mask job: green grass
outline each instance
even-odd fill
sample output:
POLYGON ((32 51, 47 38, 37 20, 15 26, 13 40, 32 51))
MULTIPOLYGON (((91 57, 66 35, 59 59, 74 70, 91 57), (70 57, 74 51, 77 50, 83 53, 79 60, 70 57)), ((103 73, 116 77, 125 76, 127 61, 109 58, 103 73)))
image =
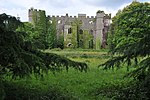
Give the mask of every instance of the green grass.
MULTIPOLYGON (((123 78, 123 76, 127 73, 126 68, 122 68, 119 70, 104 70, 101 68, 96 67, 107 60, 108 60, 109 56, 108 56, 106 51, 104 50, 100 51, 84 50, 61 50, 57 51, 51 50, 46 50, 45 52, 55 53, 66 57, 76 61, 85 62, 87 63, 89 68, 87 73, 83 72, 80 72, 74 69, 70 68, 68 72, 64 70, 63 72, 53 74, 51 71, 48 75, 46 75, 44 79, 36 79, 35 77, 19 80, 14 80, 13 83, 19 84, 23 86, 28 89, 34 89, 42 93, 38 93, 34 95, 41 95, 41 97, 45 97, 43 95, 47 96, 48 90, 50 94, 50 92, 54 92, 53 96, 64 96, 73 99, 73 98, 77 100, 112 100, 104 95, 105 94, 111 95, 111 92, 114 92, 117 87, 121 87, 127 85, 128 83, 131 79, 127 78, 123 78), (101 93, 104 92, 106 93, 101 93)), ((52 100, 56 100, 58 98, 56 98, 52 100)))
MULTIPOLYGON (((76 97, 82 100, 87 100, 93 98, 97 98, 93 96, 95 95, 91 93, 100 88, 103 87, 103 88, 106 87, 113 85, 121 85, 125 84, 128 80, 129 79, 122 79, 123 75, 127 72, 124 72, 124 70, 117 71, 111 72, 113 71, 105 71, 92 68, 88 73, 83 73, 72 70, 74 69, 70 70, 67 74, 66 72, 58 73, 55 76, 53 75, 52 74, 47 77, 46 78, 47 81, 45 81, 46 83, 56 85, 54 86, 59 86, 60 88, 69 92, 69 93, 73 93, 76 97)), ((99 97, 101 97, 100 95, 99 97)))

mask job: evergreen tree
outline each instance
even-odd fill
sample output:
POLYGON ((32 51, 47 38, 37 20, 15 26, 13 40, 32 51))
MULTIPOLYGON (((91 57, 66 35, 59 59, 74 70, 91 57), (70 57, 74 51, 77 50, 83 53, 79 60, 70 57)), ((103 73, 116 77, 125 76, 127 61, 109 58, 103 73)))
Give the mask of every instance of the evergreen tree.
MULTIPOLYGON (((87 64, 85 63, 72 61, 64 57, 60 56, 56 54, 48 53, 44 53, 37 49, 33 47, 32 39, 31 35, 33 30, 26 26, 23 27, 26 27, 28 31, 27 32, 29 33, 25 33, 24 28, 19 28, 17 27, 23 24, 18 20, 15 17, 4 14, 1 14, 0 17, 0 99, 5 99, 5 91, 3 86, 4 86, 5 77, 6 75, 9 76, 14 79, 19 78, 23 78, 34 74, 36 76, 40 76, 42 77, 47 74, 48 71, 53 71, 51 72, 60 71, 66 69, 68 72, 69 67, 72 67, 78 70, 83 71, 87 71, 87 64), (21 30, 23 31, 18 31, 21 30), (17 28, 17 32, 16 30, 17 28)), ((29 22, 28 24, 27 22, 26 24, 30 26, 29 22)), ((17 99, 19 98, 14 98, 17 99)))
MULTIPOLYGON (((135 70, 127 75, 132 76, 140 82, 140 86, 138 87, 140 90, 136 89, 140 92, 135 93, 136 95, 140 93, 146 94, 147 98, 150 94, 149 88, 150 80, 150 56, 149 58, 150 52, 150 8, 150 4, 148 3, 140 3, 135 1, 130 4, 130 5, 126 7, 122 10, 119 10, 115 17, 112 19, 112 23, 111 28, 109 35, 110 39, 109 38, 110 46, 110 51, 112 55, 112 58, 103 64, 102 65, 105 69, 117 67, 119 68, 124 64, 122 63, 127 63, 128 67, 127 65, 128 68, 133 66, 134 68, 136 65, 136 70, 135 70), (145 87, 146 85, 146 89, 145 87)), ((139 98, 141 98, 140 95, 139 98)))
POLYGON ((21 31, 19 32, 18 30, 16 33, 16 29, 21 23, 20 21, 16 19, 11 22, 11 16, 7 17, 9 16, 5 14, 1 14, 3 15, 0 15, 0 57, 0 68, 1 74, 9 74, 14 78, 19 76, 20 77, 28 76, 29 75, 33 73, 35 74, 42 75, 48 71, 49 70, 55 71, 64 69, 65 68, 68 70, 69 67, 73 67, 82 71, 85 70, 86 70, 87 65, 84 63, 75 62, 68 59, 55 54, 44 53, 37 49, 33 47, 33 45, 32 41, 29 41, 30 39, 28 35, 23 35, 28 33, 26 33, 21 31), (11 31, 10 28, 6 28, 9 26, 9 23, 5 23, 5 21, 9 21, 11 24, 16 23, 20 23, 18 24, 14 24, 14 26, 11 31))

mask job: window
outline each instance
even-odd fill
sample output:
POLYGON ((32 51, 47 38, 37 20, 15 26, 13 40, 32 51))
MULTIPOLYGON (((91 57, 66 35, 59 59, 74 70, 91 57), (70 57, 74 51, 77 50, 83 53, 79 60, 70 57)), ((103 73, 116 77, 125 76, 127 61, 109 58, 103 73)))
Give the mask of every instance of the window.
POLYGON ((82 19, 81 21, 80 19, 79 24, 83 24, 82 19))
POLYGON ((58 20, 58 24, 61 24, 61 20, 58 20))
POLYGON ((50 23, 52 23, 52 20, 49 20, 50 23))
POLYGON ((80 34, 83 34, 83 30, 81 28, 79 31, 80 34))
POLYGON ((68 30, 68 34, 71 34, 72 33, 72 29, 70 27, 68 30))
POLYGON ((91 34, 93 34, 93 29, 92 29, 88 32, 91 34))
POLYGON ((79 47, 82 48, 83 48, 83 41, 81 40, 79 40, 79 47))
POLYGON ((69 47, 73 44, 69 43, 68 42, 67 47, 69 47))
POLYGON ((90 24, 93 24, 93 21, 89 21, 90 24))

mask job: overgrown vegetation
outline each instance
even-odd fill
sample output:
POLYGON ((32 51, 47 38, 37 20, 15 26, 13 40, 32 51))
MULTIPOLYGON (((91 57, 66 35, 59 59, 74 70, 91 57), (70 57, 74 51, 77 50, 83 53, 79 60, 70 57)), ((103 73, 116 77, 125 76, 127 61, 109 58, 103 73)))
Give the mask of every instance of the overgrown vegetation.
POLYGON ((150 93, 149 89, 150 81, 149 82, 150 76, 150 56, 149 58, 150 53, 149 49, 150 49, 150 22, 150 4, 148 3, 141 3, 134 1, 133 3, 118 12, 116 16, 112 19, 112 24, 110 32, 110 51, 112 54, 112 58, 103 64, 101 65, 105 67, 105 69, 112 68, 116 67, 119 68, 125 64, 123 63, 127 63, 128 70, 131 67, 135 67, 136 69, 128 74, 128 76, 134 77, 136 82, 135 84, 130 86, 130 88, 128 88, 122 91, 120 91, 121 95, 119 98, 128 99, 149 99, 150 93))
MULTIPOLYGON (((94 100, 92 99, 101 100, 111 99, 122 100, 143 100, 149 100, 150 90, 149 91, 150 85, 150 56, 150 40, 149 42, 150 35, 150 3, 140 3, 135 1, 128 6, 118 12, 116 16, 112 20, 112 25, 110 30, 109 37, 110 54, 107 54, 106 50, 78 50, 80 49, 72 50, 63 50, 59 49, 47 50, 42 50, 46 48, 51 48, 58 47, 53 43, 55 40, 55 23, 51 24, 49 23, 50 26, 48 30, 45 24, 41 23, 45 20, 45 16, 41 17, 38 23, 34 26, 29 23, 22 23, 17 19, 15 17, 4 14, 0 14, 0 99, 5 100, 11 100, 9 99, 18 100, 59 100, 94 100), (96 68, 100 63, 106 69, 117 69, 115 70, 103 70, 103 68, 96 68), (130 77, 124 77, 125 75, 130 77), (127 65, 127 69, 125 68, 127 65), (128 74, 126 74, 128 70, 128 74)), ((43 12, 41 12, 41 16, 44 15, 43 12)))
POLYGON ((63 49, 64 48, 63 41, 61 38, 63 38, 62 35, 58 36, 56 27, 57 23, 56 19, 54 17, 51 21, 48 16, 47 18, 44 10, 40 10, 38 11, 32 9, 34 8, 31 8, 32 11, 30 12, 32 17, 31 23, 26 23, 27 26, 25 27, 31 28, 28 30, 32 30, 32 32, 31 32, 27 30, 25 32, 29 33, 27 32, 31 33, 32 36, 33 34, 33 42, 34 42, 36 47, 39 49, 46 49, 59 48, 63 49), (32 26, 33 27, 29 27, 28 25, 32 26))
POLYGON ((64 70, 60 72, 53 74, 54 73, 50 72, 42 78, 37 78, 33 75, 32 74, 31 78, 27 78, 16 80, 8 80, 11 78, 7 77, 6 78, 8 81, 4 85, 8 92, 7 92, 8 97, 12 96, 21 98, 21 97, 33 99, 33 98, 43 100, 40 98, 45 98, 43 99, 49 98, 53 100, 67 99, 68 100, 93 100, 97 99, 100 100, 111 99, 111 97, 114 93, 114 91, 119 91, 123 85, 124 87, 133 79, 125 78, 123 80, 123 76, 126 74, 126 70, 127 69, 123 68, 120 70, 116 71, 116 70, 112 71, 112 70, 105 71, 102 69, 97 68, 100 62, 103 63, 108 59, 107 55, 103 55, 108 53, 104 50, 100 51, 76 50, 61 50, 57 51, 49 50, 44 51, 46 52, 50 52, 61 55, 67 57, 72 60, 77 62, 81 61, 87 63, 89 67, 87 73, 78 71, 72 68, 71 67, 69 71, 64 70), (91 56, 89 57, 83 57, 84 54, 89 55, 91 56), (109 93, 111 96, 106 97, 105 94, 109 93), (13 91, 20 92, 16 95, 13 91), (10 95, 11 90, 14 93, 11 93, 14 95, 10 95), (106 91, 104 92, 100 92, 99 89, 102 91, 106 91), (9 85, 9 88, 6 86, 9 85), (114 87, 118 87, 117 89, 114 87))
POLYGON ((82 71, 86 71, 87 69, 87 64, 85 63, 72 61, 67 58, 63 57, 60 56, 56 54, 44 53, 39 50, 36 48, 34 48, 33 42, 28 40, 31 39, 32 41, 32 37, 28 39, 28 35, 26 35, 27 33, 20 31, 18 31, 16 32, 17 27, 22 25, 22 29, 23 28, 23 24, 18 20, 14 17, 9 15, 3 14, 1 14, 0 17, 0 62, 0 83, 2 95, 2 98, 6 97, 5 96, 5 91, 3 87, 5 79, 6 76, 10 76, 12 79, 23 78, 27 76, 29 76, 33 74, 36 76, 40 76, 42 77, 50 70, 54 72, 55 71, 63 70, 64 69, 68 70, 70 66, 78 70, 82 71))

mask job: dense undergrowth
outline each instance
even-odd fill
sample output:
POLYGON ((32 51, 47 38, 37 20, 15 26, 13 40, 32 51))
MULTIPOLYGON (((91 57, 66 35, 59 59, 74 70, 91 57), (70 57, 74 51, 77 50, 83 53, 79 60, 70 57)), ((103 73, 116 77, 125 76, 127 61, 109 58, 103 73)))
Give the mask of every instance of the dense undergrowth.
MULTIPOLYGON (((73 50, 69 52, 67 51, 69 50, 63 50, 61 51, 53 51, 56 53, 60 55, 65 56, 74 61, 79 62, 86 62, 88 66, 88 71, 86 72, 81 72, 72 68, 69 69, 69 71, 63 70, 59 72, 56 72, 55 74, 50 71, 49 70, 48 74, 43 77, 36 77, 33 74, 31 78, 27 77, 23 79, 15 79, 15 80, 8 78, 10 77, 5 77, 5 83, 4 87, 5 95, 5 100, 16 100, 106 100, 113 99, 117 98, 116 95, 120 94, 121 90, 127 87, 127 86, 132 79, 130 78, 123 78, 126 73, 127 73, 126 68, 122 68, 119 70, 104 70, 101 68, 96 67, 101 63, 105 62, 108 58, 107 52, 103 51, 91 51, 73 50), (91 55, 89 56, 82 56, 84 55, 91 55)), ((48 50, 44 52, 53 52, 48 50)))

